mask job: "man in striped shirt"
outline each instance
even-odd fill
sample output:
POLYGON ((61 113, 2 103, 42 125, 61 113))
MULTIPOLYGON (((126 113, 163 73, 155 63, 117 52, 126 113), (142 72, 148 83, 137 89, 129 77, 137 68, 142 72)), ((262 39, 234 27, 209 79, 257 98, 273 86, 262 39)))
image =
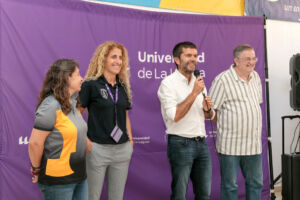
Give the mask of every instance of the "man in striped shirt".
POLYGON ((216 116, 218 134, 216 147, 220 157, 221 179, 221 200, 234 200, 238 199, 238 189, 237 180, 238 168, 240 167, 245 178, 246 182, 246 200, 256 200, 260 199, 262 187, 262 161, 261 157, 262 149, 261 139, 262 117, 260 105, 262 102, 262 88, 259 75, 254 70, 257 60, 254 49, 248 45, 239 45, 233 50, 234 58, 234 64, 227 70, 218 75, 213 82, 210 90, 209 95, 214 103, 213 107, 217 113, 216 116))

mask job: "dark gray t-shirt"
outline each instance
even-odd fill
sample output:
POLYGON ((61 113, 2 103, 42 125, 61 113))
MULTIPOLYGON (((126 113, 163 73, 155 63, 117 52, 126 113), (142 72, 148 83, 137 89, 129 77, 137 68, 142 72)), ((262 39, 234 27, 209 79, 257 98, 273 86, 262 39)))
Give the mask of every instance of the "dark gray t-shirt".
POLYGON ((43 101, 36 111, 35 116, 34 128, 39 130, 50 131, 50 133, 47 137, 44 144, 44 150, 41 163, 41 171, 39 175, 39 183, 47 185, 68 184, 83 181, 86 177, 86 165, 85 161, 86 153, 86 146, 87 126, 78 109, 76 109, 76 96, 71 97, 72 110, 66 115, 62 112, 60 104, 55 98, 55 97, 51 95, 44 99, 43 101))

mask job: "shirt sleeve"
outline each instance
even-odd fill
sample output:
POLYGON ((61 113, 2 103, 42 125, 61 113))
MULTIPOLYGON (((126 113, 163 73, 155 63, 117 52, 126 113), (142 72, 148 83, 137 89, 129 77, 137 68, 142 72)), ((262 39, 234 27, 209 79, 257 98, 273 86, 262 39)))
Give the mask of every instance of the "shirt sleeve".
POLYGON ((259 96, 259 102, 260 104, 263 103, 262 87, 261 80, 258 74, 256 73, 257 84, 258 88, 259 96))
POLYGON ((217 110, 220 110, 225 100, 225 89, 222 80, 218 77, 216 77, 213 82, 211 87, 209 91, 209 95, 212 100, 213 104, 213 108, 217 110))
POLYGON ((161 101, 162 112, 165 112, 166 116, 173 121, 175 117, 176 113, 177 106, 178 102, 176 100, 176 96, 175 91, 170 88, 163 80, 157 92, 160 103, 161 101))
POLYGON ((91 88, 89 82, 83 82, 81 86, 81 89, 79 93, 80 102, 82 107, 85 108, 89 105, 90 100, 91 88))
POLYGON ((35 114, 34 127, 36 129, 45 131, 49 131, 53 130, 56 122, 56 110, 58 110, 58 104, 56 100, 47 98, 43 101, 38 108, 35 114))

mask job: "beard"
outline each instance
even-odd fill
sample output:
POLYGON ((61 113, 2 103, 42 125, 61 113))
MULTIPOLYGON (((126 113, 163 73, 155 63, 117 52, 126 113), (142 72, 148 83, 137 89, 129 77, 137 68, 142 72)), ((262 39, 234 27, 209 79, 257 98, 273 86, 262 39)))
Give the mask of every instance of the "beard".
POLYGON ((193 73, 196 68, 196 62, 186 62, 188 63, 184 63, 181 68, 184 73, 189 74, 193 73), (191 64, 195 65, 194 66, 194 70, 193 68, 192 70, 187 67, 191 64))

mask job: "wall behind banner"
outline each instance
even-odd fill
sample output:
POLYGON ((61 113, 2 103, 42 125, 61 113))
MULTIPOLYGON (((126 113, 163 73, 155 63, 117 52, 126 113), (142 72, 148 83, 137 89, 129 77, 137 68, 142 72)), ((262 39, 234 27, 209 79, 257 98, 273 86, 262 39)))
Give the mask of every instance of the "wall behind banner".
MULTIPOLYGON (((48 67, 54 60, 64 57, 79 60, 82 76, 85 72, 90 59, 97 46, 104 41, 113 40, 123 43, 128 49, 130 60, 131 81, 133 93, 133 108, 130 113, 135 143, 134 152, 130 168, 124 200, 164 200, 169 198, 171 176, 166 154, 166 138, 164 132, 165 128, 160 113, 160 106, 156 93, 161 80, 176 69, 171 54, 173 46, 180 41, 189 40, 195 43, 198 47, 198 66, 205 81, 208 89, 214 77, 223 70, 227 69, 232 62, 232 51, 235 46, 242 43, 247 43, 253 46, 259 59, 256 69, 264 83, 264 47, 263 18, 255 17, 235 17, 191 15, 150 12, 95 4, 70 0, 54 0, 45 2, 38 0, 0 0, 0 106, 0 177, 0 199, 41 199, 41 195, 36 185, 31 183, 31 177, 29 172, 28 141, 32 127, 35 107, 39 90, 48 67)), ((209 131, 211 126, 207 123, 208 136, 207 141, 211 151, 213 166, 213 182, 211 199, 219 199, 220 179, 218 159, 215 152, 213 139, 216 134, 209 131)), ((262 194, 262 199, 269 199, 269 180, 267 156, 266 118, 263 118, 263 154, 264 188, 262 194)), ((240 185, 239 198, 245 199, 244 179, 239 175, 238 184, 240 185)), ((187 199, 192 199, 192 188, 189 187, 187 199)), ((262 108, 265 117, 265 104, 262 108)), ((101 199, 106 198, 105 193, 101 199)))
MULTIPOLYGON (((269 69, 270 107, 272 140, 274 168, 274 178, 278 176, 281 172, 282 136, 282 129, 281 116, 290 115, 299 115, 300 111, 293 111, 290 106, 290 96, 289 92, 291 87, 290 82, 291 77, 289 73, 289 61, 292 56, 300 52, 300 40, 299 36, 300 28, 300 24, 295 22, 290 22, 271 20, 267 20, 267 33, 268 65, 269 69)), ((290 147, 296 126, 300 119, 292 119, 294 120, 285 119, 285 153, 290 153, 290 147)), ((292 149, 294 150, 295 145, 295 141, 292 149)), ((300 133, 297 130, 296 136, 300 133)), ((300 152, 300 149, 296 150, 300 152)))

